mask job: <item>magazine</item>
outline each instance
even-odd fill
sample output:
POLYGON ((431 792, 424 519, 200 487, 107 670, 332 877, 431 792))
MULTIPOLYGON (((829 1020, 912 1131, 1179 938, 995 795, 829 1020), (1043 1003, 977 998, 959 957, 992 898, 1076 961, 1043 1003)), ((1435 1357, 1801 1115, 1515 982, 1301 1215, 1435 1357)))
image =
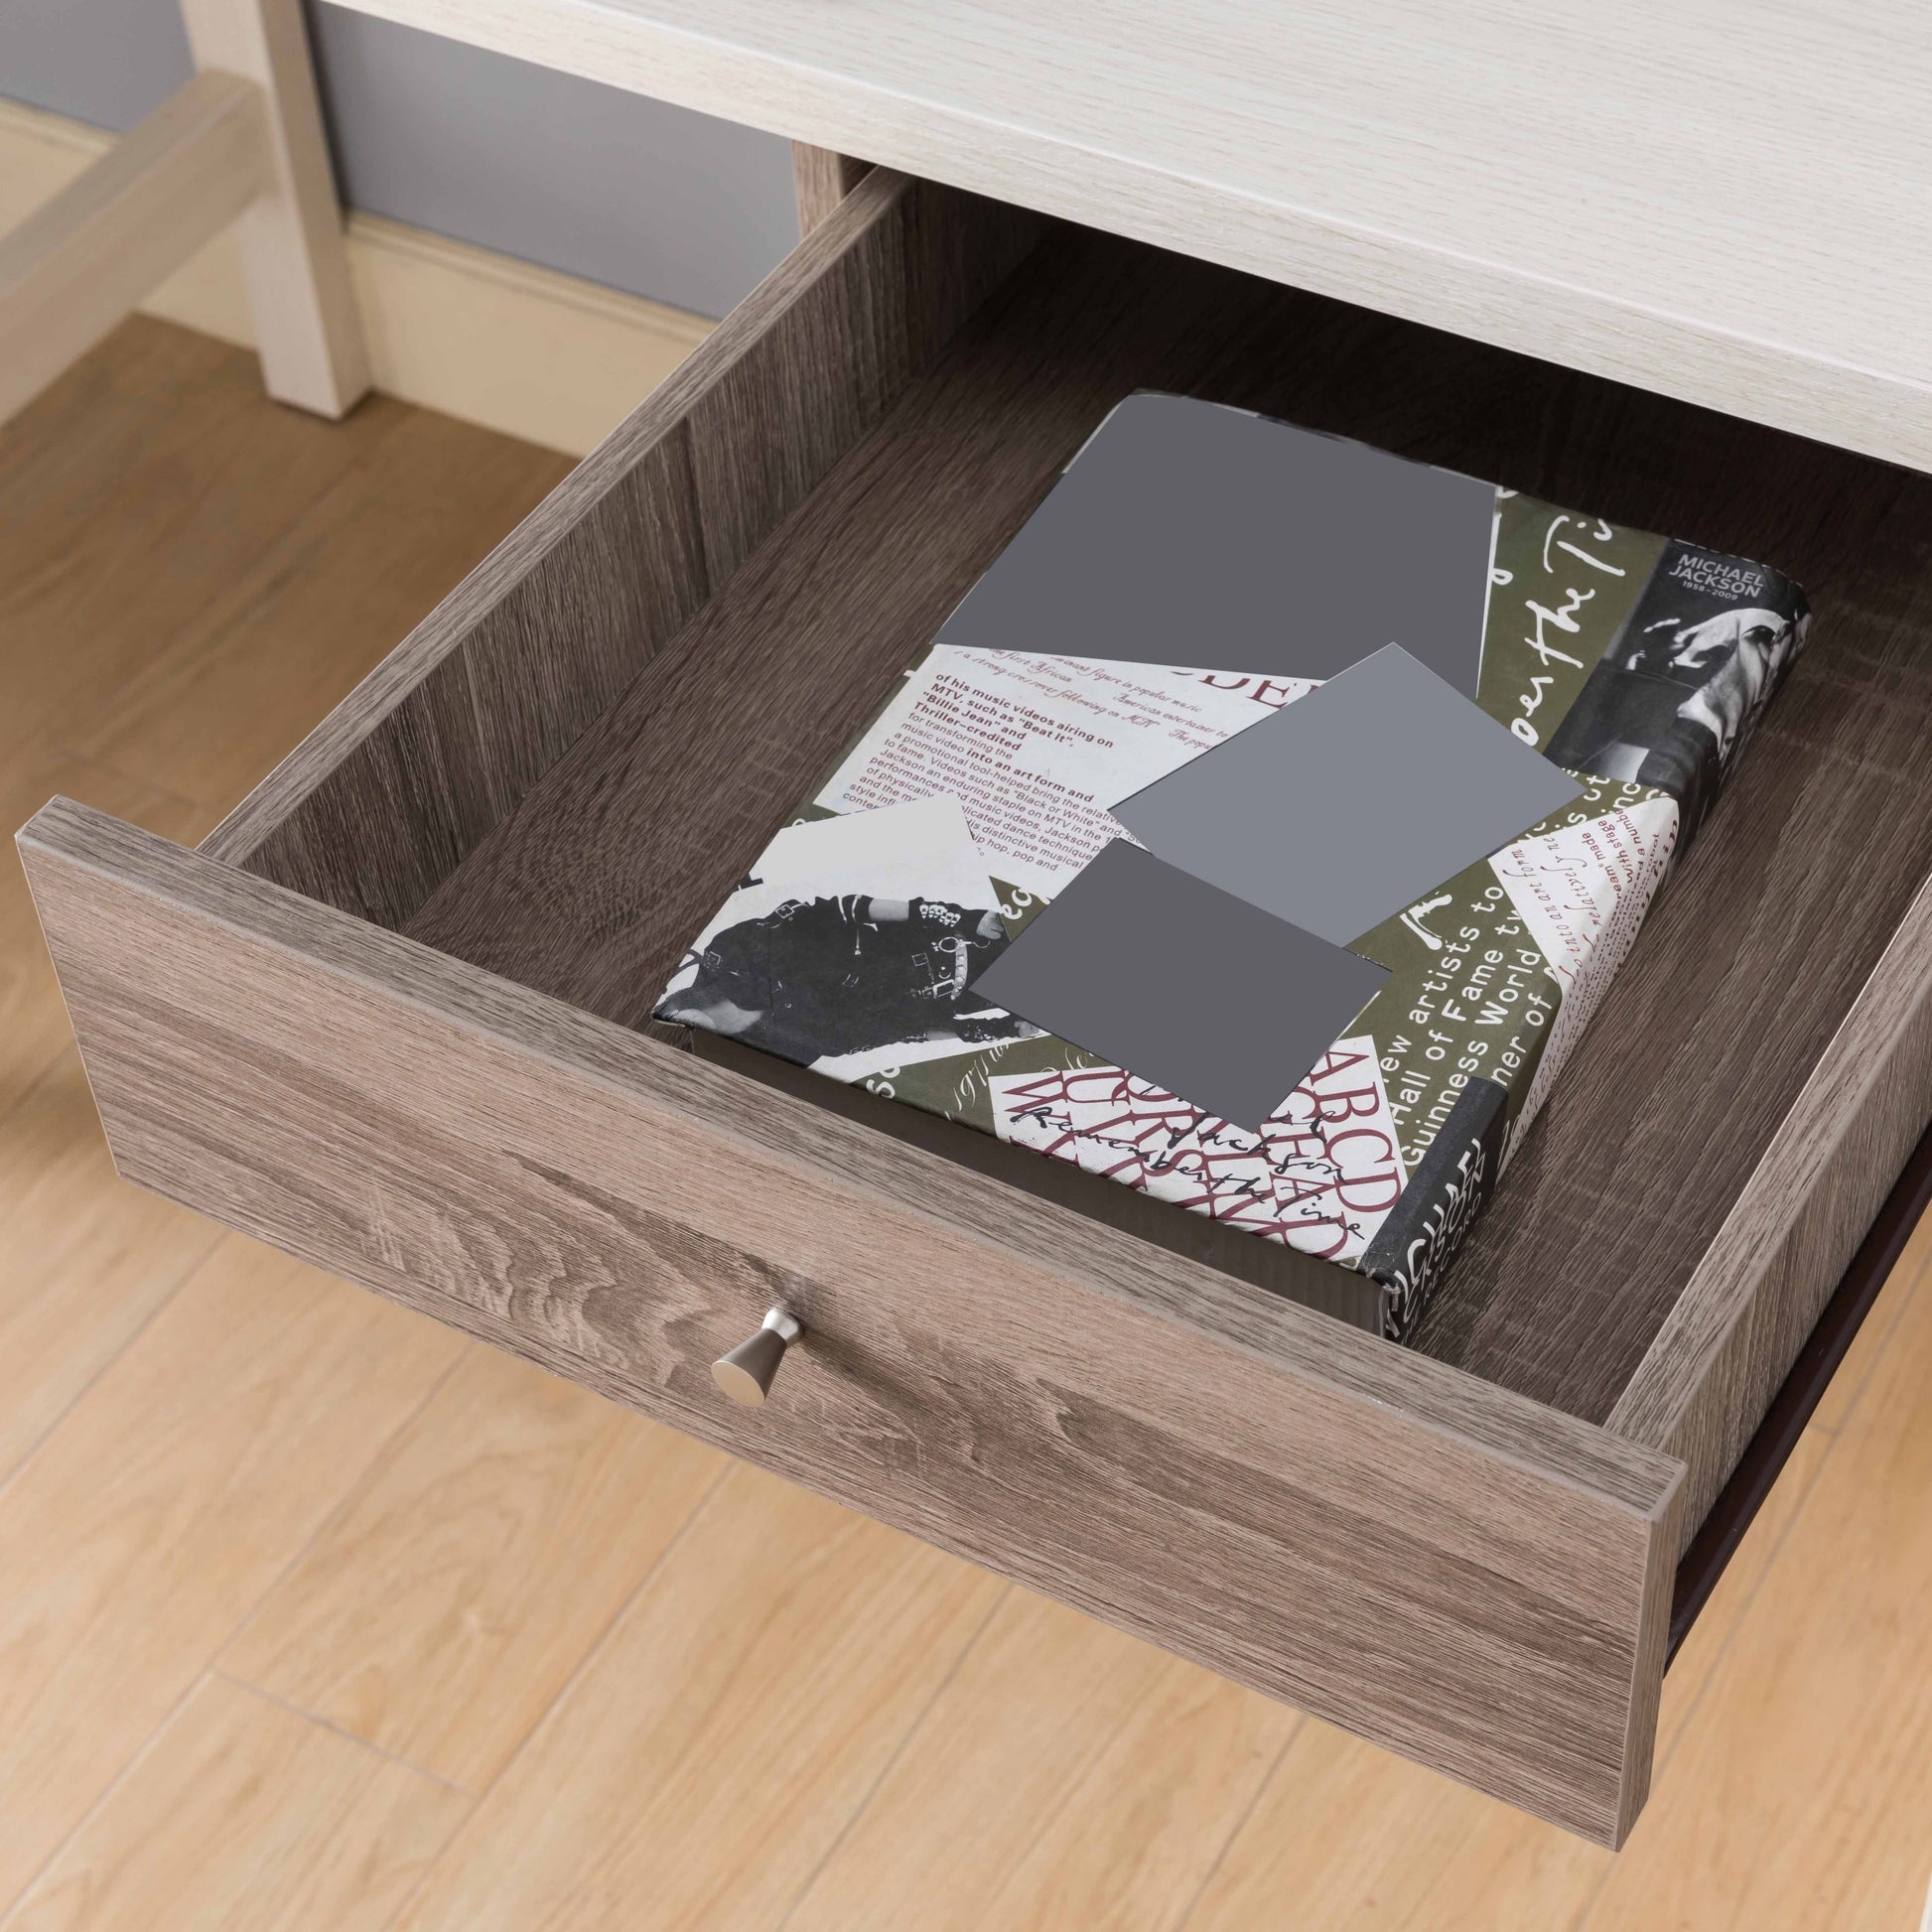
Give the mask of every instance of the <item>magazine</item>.
POLYGON ((1775 572, 1496 489, 1475 704, 1578 780, 1582 795, 1348 943, 1391 976, 1256 1133, 1233 1125, 972 995, 972 980, 1111 840, 1130 836, 1107 808, 1318 688, 1315 680, 1186 663, 1163 665, 934 641, 688 953, 656 1013, 719 1032, 1255 1235, 1362 1272, 1380 1285, 1383 1333, 1400 1340, 1412 1331, 1629 952, 1655 896, 1699 828, 1804 638, 1810 616, 1802 595, 1775 572))
POLYGON ((861 1081, 884 1070, 970 1052, 993 1040, 1025 1037, 1039 1032, 972 994, 969 982, 1009 941, 997 898, 956 797, 932 796, 874 811, 802 824, 782 832, 687 952, 658 1004, 659 1017, 738 1038, 839 1080, 861 1081))

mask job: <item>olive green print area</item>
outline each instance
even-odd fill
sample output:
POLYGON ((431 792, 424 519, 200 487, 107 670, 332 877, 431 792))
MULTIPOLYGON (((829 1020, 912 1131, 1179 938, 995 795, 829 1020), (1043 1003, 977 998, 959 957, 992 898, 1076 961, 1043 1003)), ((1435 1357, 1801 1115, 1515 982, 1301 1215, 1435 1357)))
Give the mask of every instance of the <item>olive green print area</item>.
MULTIPOLYGON (((1505 1087, 1512 1124, 1546 1045, 1562 998, 1561 987, 1487 859, 1465 870, 1403 912, 1351 942, 1352 950, 1388 968, 1392 975, 1348 1032, 1373 1037, 1405 1165, 1413 1171, 1471 1078, 1486 1077, 1505 1087)), ((1524 838, 1543 835, 1661 795, 1647 786, 1575 774, 1586 792, 1563 812, 1526 830, 1524 838)))
POLYGON ((1355 942, 1352 949, 1390 968, 1391 976, 1349 1031, 1373 1039, 1404 1165, 1412 1173, 1472 1078, 1492 1078, 1509 1093, 1511 1118, 1545 1047, 1562 992, 1500 882, 1485 861, 1464 871, 1405 913, 1355 942))
POLYGON ((1531 747, 1544 747, 1628 617, 1666 548, 1666 539, 1577 514, 1520 494, 1499 492, 1497 532, 1477 698, 1480 708, 1531 747))

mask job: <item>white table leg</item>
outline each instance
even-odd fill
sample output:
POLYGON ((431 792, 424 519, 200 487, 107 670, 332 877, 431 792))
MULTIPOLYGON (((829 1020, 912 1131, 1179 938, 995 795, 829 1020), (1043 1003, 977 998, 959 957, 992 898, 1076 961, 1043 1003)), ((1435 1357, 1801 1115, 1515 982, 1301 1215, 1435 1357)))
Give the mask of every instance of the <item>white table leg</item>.
POLYGON ((237 229, 267 390, 272 396, 331 417, 343 416, 369 387, 368 366, 343 243, 342 226, 299 0, 181 0, 198 67, 240 74, 263 89, 270 178, 267 190, 241 214, 237 229))

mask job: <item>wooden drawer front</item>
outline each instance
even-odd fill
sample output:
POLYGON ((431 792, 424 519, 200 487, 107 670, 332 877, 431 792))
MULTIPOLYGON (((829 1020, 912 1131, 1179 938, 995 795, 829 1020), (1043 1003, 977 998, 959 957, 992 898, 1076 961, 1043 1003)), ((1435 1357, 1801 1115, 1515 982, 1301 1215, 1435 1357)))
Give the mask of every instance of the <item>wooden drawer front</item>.
POLYGON ((891 1522, 1602 1841, 1618 1841, 1645 1792, 1682 1465, 1171 1256, 1154 1269, 1140 1243, 926 1154, 896 1148, 888 1169, 861 1128, 82 808, 58 800, 29 826, 22 849, 121 1173, 891 1522), (736 1411, 711 1389, 706 1366, 782 1298, 808 1325, 765 1410, 736 1411))

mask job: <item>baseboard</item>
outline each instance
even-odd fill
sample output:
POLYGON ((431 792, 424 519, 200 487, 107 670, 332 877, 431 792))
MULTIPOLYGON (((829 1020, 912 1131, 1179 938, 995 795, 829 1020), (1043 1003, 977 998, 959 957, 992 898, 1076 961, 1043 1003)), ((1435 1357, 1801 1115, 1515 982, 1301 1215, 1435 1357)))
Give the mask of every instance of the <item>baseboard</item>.
MULTIPOLYGON (((346 223, 347 250, 377 388, 399 398, 571 455, 583 455, 669 373, 714 327, 710 320, 379 217, 351 212, 346 223)), ((68 118, 0 99, 0 233, 11 227, 69 182, 112 143, 113 135, 68 118)), ((252 348, 252 325, 233 242, 224 234, 192 258, 142 303, 142 312, 252 348)))

